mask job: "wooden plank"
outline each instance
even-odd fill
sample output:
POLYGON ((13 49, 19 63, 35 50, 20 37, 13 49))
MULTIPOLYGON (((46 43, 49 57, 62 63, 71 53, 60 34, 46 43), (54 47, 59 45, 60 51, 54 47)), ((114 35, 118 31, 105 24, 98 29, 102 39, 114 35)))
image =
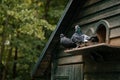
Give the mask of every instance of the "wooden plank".
MULTIPOLYGON (((115 7, 113 6, 120 4, 120 0, 106 0, 99 2, 99 3, 92 6, 86 8, 81 12, 79 16, 80 16, 80 18, 94 13, 102 11, 111 7, 115 7), (82 15, 82 16, 81 17, 81 15, 82 15)), ((93 2, 90 0, 89 0, 89 1, 93 2)), ((93 0, 93 1, 94 1, 95 0, 93 0)))
POLYGON ((108 64, 106 63, 107 64, 101 63, 96 64, 90 63, 92 64, 88 63, 90 64, 85 64, 84 70, 85 74, 87 72, 109 72, 116 71, 120 71, 120 66, 119 68, 120 64, 118 62, 117 64, 115 63, 108 64), (93 68, 93 66, 94 66, 94 67, 93 68))
POLYGON ((67 76, 55 76, 55 79, 53 80, 69 80, 69 77, 67 76))
POLYGON ((64 53, 64 50, 60 50, 60 51, 57 57, 60 58, 60 57, 71 56, 71 54, 68 54, 64 53))
POLYGON ((72 54, 77 55, 75 54, 80 55, 90 55, 88 54, 93 53, 97 51, 97 53, 101 54, 101 50, 103 54, 104 53, 112 53, 117 50, 118 52, 116 52, 116 54, 119 53, 120 50, 120 47, 114 46, 115 45, 111 45, 104 43, 101 43, 93 45, 83 47, 77 48, 70 50, 65 50, 66 53, 72 54), (118 50, 119 50, 119 51, 118 51, 118 50))
POLYGON ((110 39, 110 43, 111 45, 120 46, 120 36, 117 38, 110 39))
MULTIPOLYGON (((108 22, 110 26, 109 27, 110 29, 120 26, 120 15, 115 15, 117 16, 110 17, 105 20, 108 21, 108 22)), ((96 30, 96 23, 98 22, 92 22, 92 23, 84 25, 81 26, 82 30, 83 33, 87 33, 85 32, 90 28, 94 28, 92 29, 96 30)), ((76 23, 74 24, 79 24, 80 22, 76 23)))
MULTIPOLYGON (((119 63, 117 64, 109 64, 109 66, 106 62, 106 64, 93 64, 89 65, 91 64, 86 64, 85 68, 86 67, 84 70, 84 74, 85 78, 84 76, 85 80, 86 78, 91 79, 92 77, 92 79, 97 78, 101 80, 107 80, 105 79, 110 80, 114 80, 113 78, 114 76, 119 77, 120 73, 120 69, 119 65, 120 67, 119 63)), ((116 80, 118 80, 118 79, 114 79, 116 80)), ((98 79, 94 79, 96 80, 98 79)))
POLYGON ((102 46, 107 46, 107 44, 105 43, 100 43, 102 44, 97 44, 88 46, 77 48, 72 49, 63 51, 66 53, 75 54, 82 54, 88 52, 89 52, 89 50, 93 49, 98 47, 98 48, 102 46))
POLYGON ((69 80, 84 80, 82 79, 83 75, 82 76, 83 68, 83 64, 76 64, 74 65, 70 65, 58 66, 56 70, 55 69, 56 73, 55 71, 55 76, 68 76, 69 78, 69 80))
POLYGON ((119 26, 120 26, 120 15, 116 15, 118 16, 111 17, 105 20, 109 21, 108 22, 110 26, 108 27, 113 28, 119 26))
POLYGON ((83 7, 91 6, 92 5, 102 0, 88 0, 83 7))
POLYGON ((82 56, 80 55, 75 55, 77 56, 73 56, 61 58, 58 60, 58 64, 60 65, 67 64, 71 63, 82 62, 82 56))
POLYGON ((120 4, 119 7, 117 7, 105 10, 106 11, 100 12, 95 14, 84 18, 79 20, 79 24, 82 25, 84 25, 92 22, 97 21, 101 19, 110 18, 108 17, 114 16, 120 14, 120 4))
POLYGON ((120 25, 119 27, 111 29, 110 32, 110 38, 119 37, 120 35, 120 25))
POLYGON ((88 72, 84 73, 84 79, 87 80, 119 80, 120 71, 111 71, 109 72, 88 72))
POLYGON ((84 75, 84 79, 87 80, 119 80, 119 78, 120 72, 105 72, 101 73, 103 72, 99 73, 94 73, 96 72, 92 73, 88 73, 84 75))

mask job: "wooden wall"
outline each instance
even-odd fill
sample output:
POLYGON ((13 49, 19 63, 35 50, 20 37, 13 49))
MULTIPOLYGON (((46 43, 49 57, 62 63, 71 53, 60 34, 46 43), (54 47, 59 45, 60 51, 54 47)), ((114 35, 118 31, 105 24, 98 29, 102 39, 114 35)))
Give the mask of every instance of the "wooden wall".
MULTIPOLYGON (((73 65, 66 65, 58 66, 57 70, 56 71, 56 76, 55 74, 56 77, 60 76, 61 77, 65 77, 66 75, 67 79, 65 80, 82 80, 82 76, 80 75, 82 75, 81 70, 82 72, 82 66, 84 65, 80 64, 75 64, 73 65)), ((61 80, 63 80, 62 78, 61 80)), ((59 80, 59 79, 58 78, 58 80, 59 80)))
MULTIPOLYGON (((57 54, 57 58, 54 59, 53 66, 53 75, 52 75, 54 79, 52 80, 67 80, 67 78, 68 76, 68 80, 119 80, 120 78, 120 64, 113 61, 114 62, 97 62, 93 59, 92 59, 90 55, 88 56, 76 55, 71 55, 66 53, 65 54, 63 50, 59 50, 61 51, 55 54, 57 54), (55 79, 55 77, 60 77, 62 76, 66 78, 66 79, 55 79)), ((97 22, 99 22, 101 20, 105 20, 109 23, 108 27, 110 31, 108 36, 110 40, 109 43, 113 45, 119 45, 120 47, 120 0, 88 0, 81 10, 78 10, 79 15, 76 17, 74 21, 75 21, 74 24, 79 24, 85 34, 90 28, 94 34, 97 27, 97 22)), ((92 35, 91 33, 90 35, 92 35)))
MULTIPOLYGON (((79 24, 82 29, 84 33, 88 33, 87 32, 90 28, 94 29, 94 31, 96 30, 97 26, 96 26, 99 21, 101 20, 105 20, 110 24, 108 25, 109 31, 109 35, 107 35, 109 39, 109 42, 111 45, 120 46, 120 0, 88 0, 88 4, 87 2, 86 4, 82 10, 79 11, 78 10, 79 14, 75 21, 76 21, 75 24, 79 24)), ((84 80, 118 80, 120 79, 119 75, 120 77, 120 65, 118 60, 118 62, 110 60, 112 61, 108 62, 97 62, 93 59, 92 59, 90 55, 82 57, 84 62, 85 62, 84 67, 85 65, 84 70, 84 80)))
POLYGON ((52 74, 53 77, 53 80, 82 80, 83 78, 83 65, 82 56, 80 55, 72 55, 64 53, 64 50, 61 50, 59 54, 58 52, 56 58, 54 58, 53 65, 53 71, 52 69, 53 73, 52 72, 53 76, 52 74))
POLYGON ((75 21, 76 21, 75 24, 79 24, 82 28, 83 32, 85 33, 89 30, 87 29, 93 28, 94 30, 95 31, 97 27, 96 25, 98 21, 99 22, 101 20, 105 20, 110 24, 108 25, 110 32, 109 30, 109 34, 108 36, 110 40, 109 41, 111 42, 108 42, 112 45, 120 46, 119 39, 120 41, 120 0, 88 0, 88 1, 82 10, 79 11, 79 14, 75 21))
POLYGON ((120 65, 118 61, 111 61, 113 60, 109 61, 100 61, 102 62, 98 61, 100 62, 93 60, 94 59, 89 56, 84 56, 85 65, 84 63, 85 67, 84 68, 84 80, 119 80, 120 78, 120 65))

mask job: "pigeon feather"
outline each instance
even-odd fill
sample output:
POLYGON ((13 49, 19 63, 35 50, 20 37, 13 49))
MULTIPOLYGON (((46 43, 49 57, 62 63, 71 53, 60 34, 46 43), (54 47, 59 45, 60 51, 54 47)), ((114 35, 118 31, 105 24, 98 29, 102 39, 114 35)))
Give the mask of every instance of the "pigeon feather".
POLYGON ((75 27, 75 32, 72 36, 71 39, 75 44, 76 42, 77 47, 79 47, 79 45, 83 42, 84 38, 84 36, 82 36, 83 34, 80 27, 77 25, 75 27))
POLYGON ((63 35, 65 34, 60 34, 60 43, 63 47, 68 48, 75 48, 76 46, 76 44, 70 39, 65 36, 63 35))

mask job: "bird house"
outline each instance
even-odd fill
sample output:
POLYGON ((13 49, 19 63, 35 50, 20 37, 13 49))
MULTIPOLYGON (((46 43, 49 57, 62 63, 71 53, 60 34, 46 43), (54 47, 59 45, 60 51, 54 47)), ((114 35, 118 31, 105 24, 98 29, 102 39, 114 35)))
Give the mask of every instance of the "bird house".
POLYGON ((35 66, 31 74, 31 76, 34 80, 38 79, 47 80, 119 80, 120 78, 120 0, 69 0, 69 2, 60 20, 57 25, 55 30, 52 34, 48 41, 39 58, 38 62, 36 62, 35 66), (94 44, 78 48, 74 48, 67 50, 63 48, 59 47, 61 46, 60 41, 60 34, 62 33, 69 37, 74 33, 74 27, 76 24, 80 26, 83 33, 84 33, 90 36, 95 35, 99 38, 97 44, 94 44))

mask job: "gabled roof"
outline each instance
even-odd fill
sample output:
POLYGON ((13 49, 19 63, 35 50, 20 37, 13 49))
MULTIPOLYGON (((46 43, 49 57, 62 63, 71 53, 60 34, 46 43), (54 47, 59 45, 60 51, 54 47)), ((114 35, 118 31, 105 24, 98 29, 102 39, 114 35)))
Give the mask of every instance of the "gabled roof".
POLYGON ((81 7, 79 6, 84 4, 83 3, 87 0, 70 0, 64 12, 64 13, 58 23, 56 28, 50 37, 47 43, 40 56, 39 59, 35 65, 35 66, 32 72, 31 76, 34 77, 39 77, 44 76, 44 74, 46 70, 50 64, 51 58, 51 56, 50 56, 52 52, 55 48, 57 44, 58 42, 59 44, 59 37, 60 33, 66 33, 69 28, 70 27, 72 26, 76 16, 78 15, 78 11, 79 11, 81 7), (46 59, 48 63, 45 64, 44 68, 40 66, 43 66, 43 62, 46 61, 46 59))

